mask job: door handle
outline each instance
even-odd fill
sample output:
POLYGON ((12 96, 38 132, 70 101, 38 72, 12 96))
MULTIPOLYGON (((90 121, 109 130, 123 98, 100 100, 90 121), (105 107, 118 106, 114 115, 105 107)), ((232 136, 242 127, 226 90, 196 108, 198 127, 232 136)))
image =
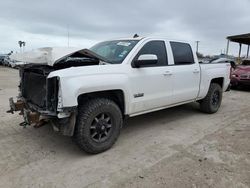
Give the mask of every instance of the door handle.
POLYGON ((163 73, 164 76, 171 76, 173 73, 169 71, 165 71, 167 72, 163 73))
POLYGON ((196 68, 193 72, 193 73, 197 74, 195 73, 199 73, 201 72, 197 69, 196 68))

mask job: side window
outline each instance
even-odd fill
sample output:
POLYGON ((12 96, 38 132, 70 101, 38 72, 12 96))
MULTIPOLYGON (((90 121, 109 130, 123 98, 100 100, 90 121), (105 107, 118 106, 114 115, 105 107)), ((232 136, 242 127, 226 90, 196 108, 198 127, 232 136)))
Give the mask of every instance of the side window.
POLYGON ((185 65, 192 64, 194 63, 194 59, 191 47, 190 45, 186 43, 174 42, 170 42, 171 47, 172 49, 175 65, 185 65))
POLYGON ((152 54, 156 55, 158 59, 158 63, 154 65, 146 65, 142 67, 162 66, 164 66, 168 65, 167 54, 166 50, 165 43, 164 41, 151 41, 147 43, 141 48, 141 49, 138 53, 135 58, 136 60, 140 55, 147 54, 152 54))

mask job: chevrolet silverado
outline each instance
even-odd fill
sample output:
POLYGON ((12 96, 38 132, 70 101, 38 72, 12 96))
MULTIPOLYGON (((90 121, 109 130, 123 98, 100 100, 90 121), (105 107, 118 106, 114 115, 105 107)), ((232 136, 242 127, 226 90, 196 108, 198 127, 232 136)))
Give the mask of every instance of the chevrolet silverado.
POLYGON ((112 147, 118 137, 125 118, 147 113, 191 102, 198 102, 202 112, 211 114, 217 112, 221 104, 223 92, 227 90, 230 83, 230 63, 212 64, 200 64, 191 44, 187 42, 148 37, 135 37, 101 42, 88 49, 62 48, 42 48, 22 54, 14 54, 10 58, 27 63, 19 68, 20 76, 19 94, 16 102, 10 97, 10 112, 19 111, 24 118, 22 126, 31 125, 38 127, 45 123, 49 122, 55 130, 64 135, 72 136, 74 141, 85 151, 89 153, 100 153, 112 147))

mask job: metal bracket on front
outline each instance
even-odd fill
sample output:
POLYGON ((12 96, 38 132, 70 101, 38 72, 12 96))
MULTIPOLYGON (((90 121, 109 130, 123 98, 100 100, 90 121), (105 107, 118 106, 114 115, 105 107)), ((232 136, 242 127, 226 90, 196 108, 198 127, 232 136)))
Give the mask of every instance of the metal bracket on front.
POLYGON ((11 98, 13 97, 9 98, 9 102, 10 110, 6 111, 8 113, 12 113, 13 115, 14 111, 22 111, 23 110, 25 105, 23 101, 19 100, 16 101, 18 102, 14 102, 13 98, 11 98))
POLYGON ((25 122, 23 122, 18 125, 23 126, 23 128, 27 128, 25 127, 29 125, 28 123, 24 121, 25 122))
POLYGON ((10 99, 9 97, 9 102, 10 110, 6 111, 8 113, 12 113, 13 115, 15 110, 16 112, 14 102, 12 96, 10 99))

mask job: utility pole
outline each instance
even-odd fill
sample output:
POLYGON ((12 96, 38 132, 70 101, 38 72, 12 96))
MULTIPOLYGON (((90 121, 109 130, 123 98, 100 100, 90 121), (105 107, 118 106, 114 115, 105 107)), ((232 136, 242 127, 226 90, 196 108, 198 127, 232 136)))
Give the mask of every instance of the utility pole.
POLYGON ((249 53, 250 45, 248 45, 247 50, 247 59, 249 57, 249 53))
POLYGON ((25 47, 26 43, 24 40, 22 44, 23 44, 23 53, 25 51, 25 47))
POLYGON ((69 46, 69 25, 67 25, 67 32, 68 44, 68 48, 69 46))
POLYGON ((228 38, 227 42, 226 55, 228 55, 229 51, 229 47, 230 41, 228 38))
POLYGON ((199 45, 200 41, 196 41, 196 53, 198 53, 199 49, 199 45))
POLYGON ((22 41, 18 41, 18 42, 20 49, 20 53, 21 53, 22 41))

